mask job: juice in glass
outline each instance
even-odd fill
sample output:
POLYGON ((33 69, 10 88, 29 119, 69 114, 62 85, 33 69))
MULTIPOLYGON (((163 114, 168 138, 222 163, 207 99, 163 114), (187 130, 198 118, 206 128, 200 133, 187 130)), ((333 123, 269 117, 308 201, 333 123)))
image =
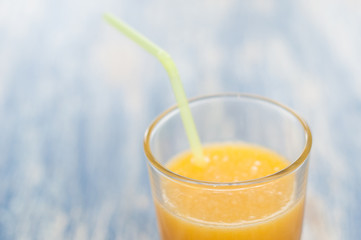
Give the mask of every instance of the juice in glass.
POLYGON ((201 138, 205 144, 203 150, 207 164, 203 166, 195 165, 192 161, 192 153, 181 150, 186 149, 186 140, 182 133, 176 109, 168 111, 155 121, 146 133, 145 150, 149 160, 149 171, 158 220, 159 229, 162 240, 205 239, 235 239, 260 240, 264 239, 299 240, 301 236, 308 161, 307 160, 311 145, 311 136, 307 124, 292 111, 272 101, 253 96, 235 94, 233 95, 221 95, 197 99, 190 103, 201 138))

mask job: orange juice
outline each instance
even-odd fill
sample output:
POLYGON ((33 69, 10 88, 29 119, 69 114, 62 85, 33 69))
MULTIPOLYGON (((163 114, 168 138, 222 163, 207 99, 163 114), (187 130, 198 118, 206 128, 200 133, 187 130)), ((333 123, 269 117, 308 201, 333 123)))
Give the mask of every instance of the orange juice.
MULTIPOLYGON (((219 187, 210 185, 201 186, 190 183, 177 183, 169 179, 163 181, 163 203, 156 201, 156 207, 162 240, 211 240, 215 239, 230 240, 234 239, 241 240, 287 240, 300 239, 302 225, 304 198, 295 200, 295 177, 292 173, 270 182, 256 183, 249 185, 238 185, 238 187, 227 186, 219 187)), ((180 175, 202 181, 224 183, 245 181, 259 178, 270 175, 281 170, 289 165, 288 161, 276 153, 262 147, 242 144, 227 144, 223 145, 213 145, 204 148, 204 154, 208 162, 204 168, 192 164, 192 153, 183 153, 169 162, 166 168, 180 175)))

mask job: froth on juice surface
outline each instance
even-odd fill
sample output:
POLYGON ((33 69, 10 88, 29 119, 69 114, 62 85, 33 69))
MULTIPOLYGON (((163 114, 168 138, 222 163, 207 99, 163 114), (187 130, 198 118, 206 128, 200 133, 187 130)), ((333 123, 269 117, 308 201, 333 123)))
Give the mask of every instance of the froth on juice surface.
MULTIPOLYGON (((302 224, 304 199, 295 199, 295 176, 291 174, 269 182, 237 187, 225 188, 214 186, 204 186, 195 184, 164 179, 162 183, 162 200, 156 200, 156 207, 162 240, 204 240, 220 239, 229 240, 235 239, 242 240, 296 240, 300 239, 302 224)), ((213 145, 204 147, 204 154, 208 159, 208 165, 201 167, 192 164, 192 153, 186 152, 176 157, 167 164, 168 169, 180 175, 197 180, 212 182, 237 182, 260 178, 277 172, 289 165, 288 161, 273 151, 258 146, 232 143, 232 144, 213 145)))

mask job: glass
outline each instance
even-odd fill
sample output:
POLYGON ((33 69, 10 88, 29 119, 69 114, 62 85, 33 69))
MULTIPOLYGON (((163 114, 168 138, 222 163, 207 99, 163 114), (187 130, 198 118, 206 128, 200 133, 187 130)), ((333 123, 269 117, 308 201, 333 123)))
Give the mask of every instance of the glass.
POLYGON ((204 145, 219 143, 239 142, 261 146, 271 150, 286 158, 289 164, 286 168, 267 176, 255 179, 237 182, 211 182, 196 180, 176 174, 165 167, 168 162, 176 156, 190 148, 182 124, 178 108, 174 106, 162 114, 151 124, 145 134, 144 147, 148 162, 148 167, 152 192, 157 214, 160 234, 162 240, 191 239, 199 240, 208 239, 269 239, 288 240, 301 238, 303 216, 308 167, 308 160, 312 142, 311 132, 306 122, 290 109, 274 101, 262 97, 242 94, 220 94, 193 99, 189 103, 200 138, 204 145), (221 213, 214 217, 209 211, 221 213))

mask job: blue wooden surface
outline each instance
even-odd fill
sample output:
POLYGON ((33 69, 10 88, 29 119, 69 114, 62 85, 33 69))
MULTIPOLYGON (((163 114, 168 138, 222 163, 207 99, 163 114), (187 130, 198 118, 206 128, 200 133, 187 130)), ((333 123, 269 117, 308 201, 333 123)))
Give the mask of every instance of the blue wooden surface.
POLYGON ((311 158, 306 214, 303 239, 356 240, 361 237, 361 188, 361 140, 361 2, 356 0, 309 0, 285 1, 264 0, 244 1, 122 0, 92 1, 0 0, 0 239, 121 239, 156 240, 158 236, 142 145, 143 132, 154 117, 175 103, 165 71, 156 60, 104 23, 101 17, 103 12, 110 11, 122 18, 169 51, 177 65, 189 97, 213 93, 235 91, 259 94, 279 101, 295 109, 309 122, 314 136, 314 143, 311 158))

